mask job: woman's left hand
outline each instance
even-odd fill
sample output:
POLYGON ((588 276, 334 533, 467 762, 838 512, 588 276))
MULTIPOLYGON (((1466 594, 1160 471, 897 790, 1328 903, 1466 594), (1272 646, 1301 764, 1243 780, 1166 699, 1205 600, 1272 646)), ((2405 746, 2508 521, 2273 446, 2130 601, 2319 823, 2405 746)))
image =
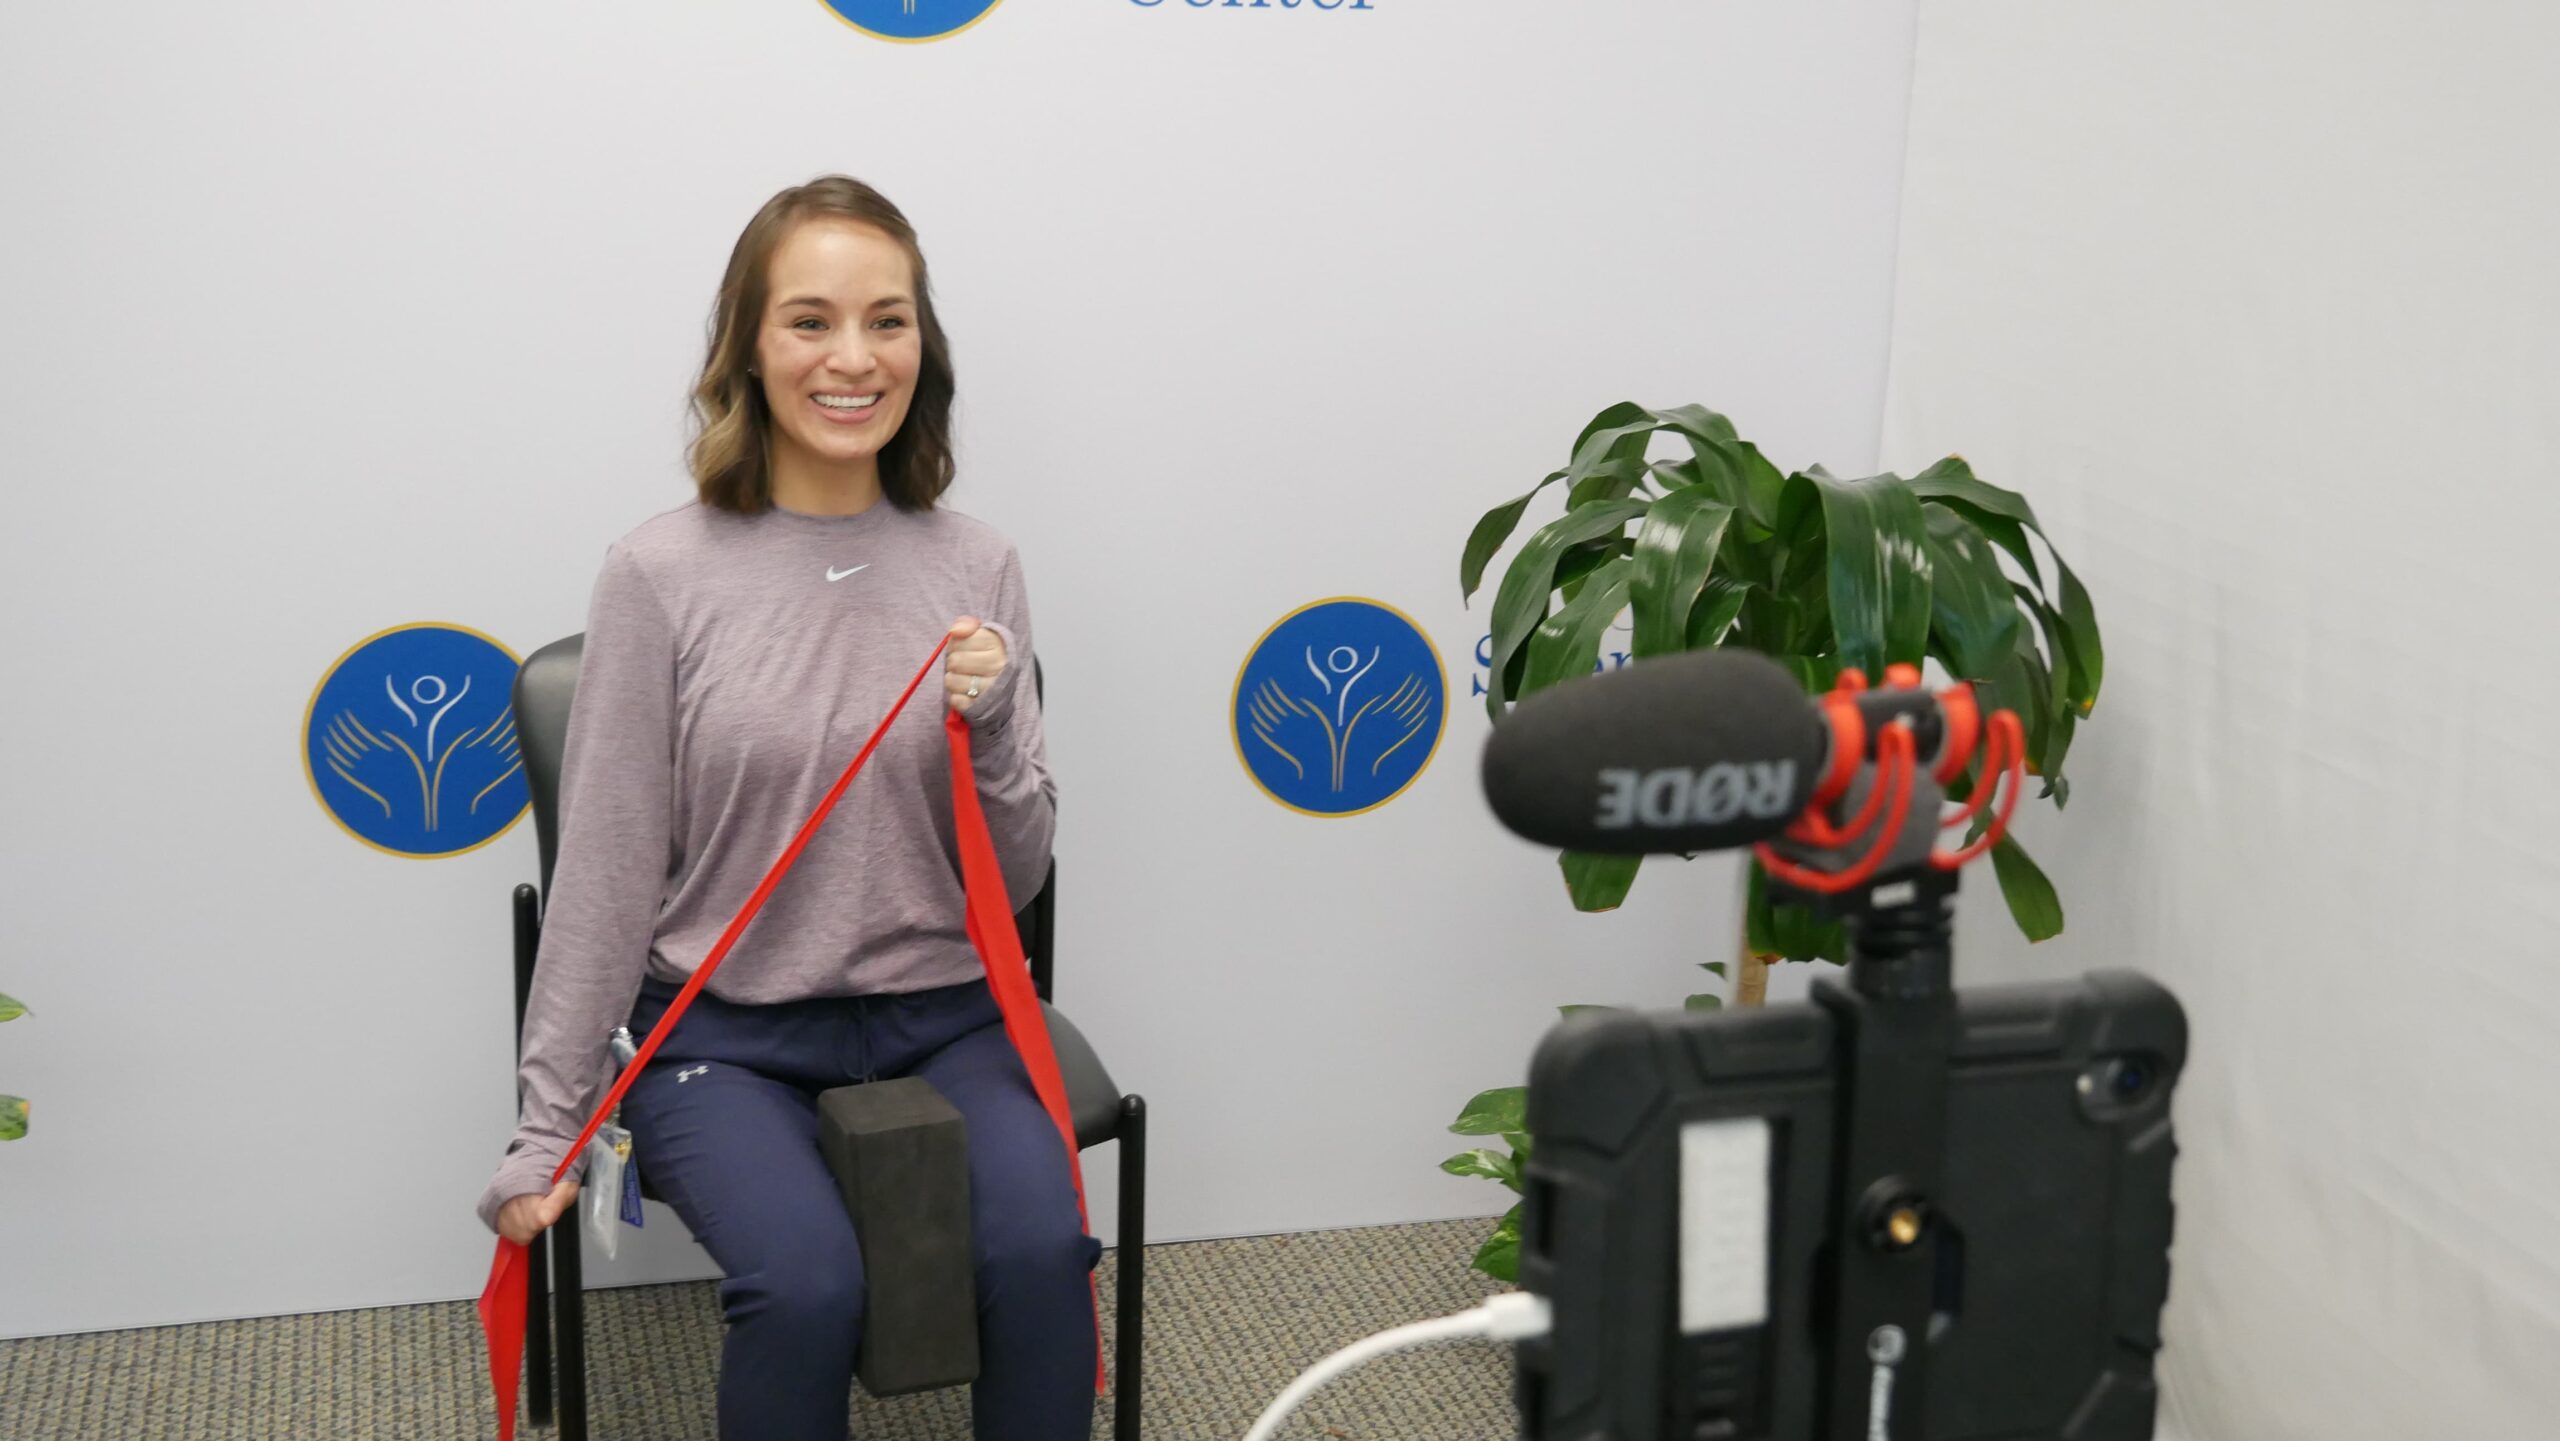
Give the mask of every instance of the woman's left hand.
POLYGON ((974 617, 962 617, 949 630, 950 641, 946 651, 945 689, 950 709, 965 715, 996 682, 1008 662, 1002 638, 974 617))

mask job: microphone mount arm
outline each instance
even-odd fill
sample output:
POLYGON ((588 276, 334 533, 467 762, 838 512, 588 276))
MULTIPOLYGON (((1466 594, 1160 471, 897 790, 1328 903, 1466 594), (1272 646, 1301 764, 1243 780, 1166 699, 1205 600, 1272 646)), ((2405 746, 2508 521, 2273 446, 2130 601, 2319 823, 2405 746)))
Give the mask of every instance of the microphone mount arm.
MULTIPOLYGON (((1937 1208, 1945 1157, 1948 1078, 1958 1025, 1952 978, 1952 909, 1962 863, 1980 854, 2007 823, 2008 809, 1996 812, 1981 842, 1953 854, 1936 850, 1945 783, 1963 772, 1980 731, 1993 735, 1979 785, 1996 783, 2008 743, 2009 804, 2014 806, 2024 747, 2014 714, 1981 725, 1968 688, 1935 698, 1919 690, 1917 670, 1895 666, 1882 693, 1868 692, 1853 671, 1826 701, 1836 744, 1856 746, 1854 774, 1835 753, 1834 783, 1787 838, 1762 849, 1776 901, 1812 907, 1843 922, 1850 946, 1846 982, 1817 980, 1812 999, 1832 1016, 1842 1072, 1834 1134, 1836 1180, 1826 1219, 1830 1290, 1816 1305, 1832 1350, 1824 1365, 1821 1441, 1918 1441, 1925 1416, 1929 1350, 1952 1317, 1943 1267, 1950 1224, 1937 1208), (1889 742, 1881 732, 1899 725, 1907 734, 1889 742), (1922 739, 1934 764, 1920 765, 1922 739)), ((1983 808, 1978 800, 1955 824, 1983 808)))

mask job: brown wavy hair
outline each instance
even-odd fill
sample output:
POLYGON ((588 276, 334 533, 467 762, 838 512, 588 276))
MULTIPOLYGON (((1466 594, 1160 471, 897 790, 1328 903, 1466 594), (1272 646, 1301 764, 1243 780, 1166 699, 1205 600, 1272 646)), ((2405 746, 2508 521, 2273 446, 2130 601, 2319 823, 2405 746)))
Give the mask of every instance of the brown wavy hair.
POLYGON ((871 186, 848 177, 833 174, 775 194, 746 226, 733 248, 711 317, 706 358, 691 399, 697 431, 689 449, 689 466, 704 505, 750 515, 772 507, 770 444, 774 425, 760 380, 749 373, 769 293, 770 264, 781 243, 802 220, 838 217, 875 227, 897 240, 911 260, 922 355, 910 407, 898 431, 879 453, 880 475, 884 496, 905 510, 931 510, 957 474, 950 429, 956 386, 949 346, 932 301, 926 263, 912 226, 896 206, 871 186))

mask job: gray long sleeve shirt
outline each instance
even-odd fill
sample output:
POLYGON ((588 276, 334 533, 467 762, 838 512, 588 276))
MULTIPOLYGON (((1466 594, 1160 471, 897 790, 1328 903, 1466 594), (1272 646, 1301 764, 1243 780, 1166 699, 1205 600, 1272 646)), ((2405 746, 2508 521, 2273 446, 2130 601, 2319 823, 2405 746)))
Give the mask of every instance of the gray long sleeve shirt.
MULTIPOLYGON (((1015 548, 989 525, 950 511, 905 512, 884 500, 857 516, 823 517, 776 509, 747 517, 692 503, 648 520, 610 548, 593 594, 560 783, 560 829, 523 1041, 519 1127, 477 1210, 491 1228, 506 1199, 542 1192, 609 1082, 608 1036, 631 1012, 644 976, 686 981, 954 620, 975 615, 1004 640, 1005 670, 968 711, 979 790, 1013 905, 1027 903, 1048 867, 1054 819, 1023 581, 1015 548)), ((705 989, 723 1000, 748 1004, 929 989, 984 975, 966 932, 950 796, 946 703, 938 664, 705 989)))

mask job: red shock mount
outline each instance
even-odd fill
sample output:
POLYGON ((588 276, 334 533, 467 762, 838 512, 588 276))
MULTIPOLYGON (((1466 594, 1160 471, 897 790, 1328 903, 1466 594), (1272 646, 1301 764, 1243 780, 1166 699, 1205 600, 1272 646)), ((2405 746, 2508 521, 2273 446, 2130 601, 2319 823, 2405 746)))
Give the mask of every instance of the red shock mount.
POLYGON ((1872 880, 1889 867, 1898 871, 1922 861, 1939 872, 1951 872, 1987 852, 2006 832, 2024 784, 2025 742, 2023 726, 2014 711, 2003 709, 1985 718, 1970 684, 1960 682, 1929 696, 1914 665, 1889 665, 1883 687, 1871 690, 1861 670, 1845 669, 1820 704, 1830 731, 1829 761, 1810 803, 1779 841, 1759 843, 1754 852, 1771 877, 1785 886, 1820 896, 1838 896, 1872 880), (1981 780, 1954 813, 1938 817, 1923 856, 1905 839, 1916 799, 1938 797, 1971 767, 1981 750, 1981 780), (1953 850, 1937 849, 1935 834, 1973 824, 1997 791, 2000 799, 1980 837, 1953 850), (1871 750, 1874 771, 1855 815, 1835 819, 1834 813, 1866 771, 1871 750), (1922 781, 1920 747, 1934 732, 1935 754, 1922 781))

